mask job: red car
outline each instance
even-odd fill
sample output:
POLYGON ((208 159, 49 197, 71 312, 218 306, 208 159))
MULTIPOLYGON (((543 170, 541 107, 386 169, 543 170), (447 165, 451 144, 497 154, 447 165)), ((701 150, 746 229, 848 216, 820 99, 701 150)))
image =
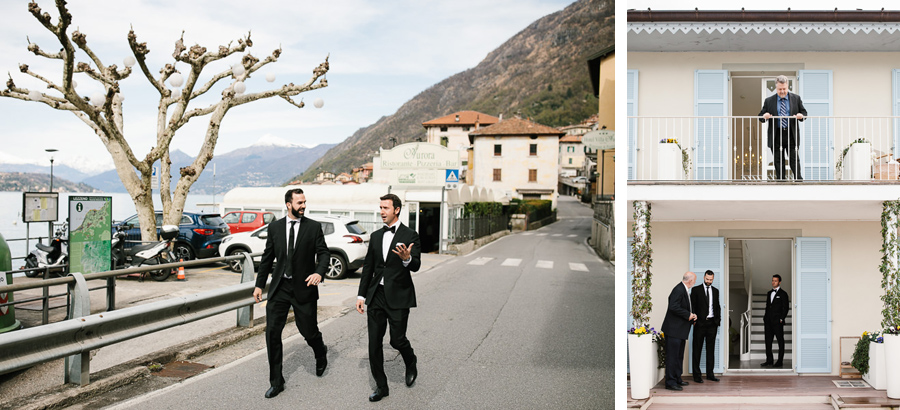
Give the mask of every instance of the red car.
POLYGON ((233 211, 225 214, 223 219, 230 229, 232 233, 236 233, 248 231, 252 231, 264 225, 268 224, 275 219, 275 214, 271 212, 253 211, 233 211))

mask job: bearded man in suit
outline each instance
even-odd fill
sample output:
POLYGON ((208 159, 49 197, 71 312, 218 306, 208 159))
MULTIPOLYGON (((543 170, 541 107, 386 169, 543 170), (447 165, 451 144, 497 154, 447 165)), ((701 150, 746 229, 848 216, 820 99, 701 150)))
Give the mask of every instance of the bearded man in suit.
POLYGON ((317 222, 305 217, 306 199, 302 189, 293 189, 285 192, 285 203, 288 210, 288 216, 274 221, 268 225, 265 248, 262 257, 253 294, 254 300, 259 303, 269 275, 272 272, 272 280, 267 293, 266 320, 266 341, 270 375, 270 387, 265 394, 265 398, 273 398, 284 390, 285 380, 282 373, 283 351, 282 332, 286 323, 289 309, 293 307, 297 329, 313 350, 316 360, 316 376, 322 376, 327 365, 327 350, 317 325, 318 284, 324 279, 330 257, 321 225, 317 222))
POLYGON ((366 311, 364 306, 368 305, 368 344, 370 369, 376 384, 375 390, 369 397, 369 401, 376 402, 389 395, 389 388, 384 370, 383 339, 389 324, 390 330, 390 345, 400 352, 406 367, 405 384, 411 388, 417 377, 417 358, 406 335, 410 308, 416 307, 415 291, 410 273, 418 271, 421 265, 420 253, 421 243, 417 232, 399 222, 399 216, 402 206, 400 198, 393 194, 388 194, 380 198, 380 213, 385 226, 371 235, 368 250, 363 267, 356 306, 358 312, 363 315, 366 311))
POLYGON ((781 287, 781 276, 777 274, 772 276, 772 285, 773 289, 767 292, 764 319, 765 342, 766 348, 766 361, 760 366, 765 367, 772 366, 778 368, 783 367, 783 359, 785 352, 784 326, 787 315, 790 308, 790 303, 788 295, 781 287), (774 358, 773 351, 773 339, 778 339, 779 353, 777 362, 772 363, 774 358))
POLYGON ((700 366, 701 352, 705 343, 706 351, 706 374, 708 380, 717 382, 720 380, 714 375, 716 335, 721 321, 721 310, 719 299, 719 290, 712 285, 714 280, 714 272, 708 269, 704 275, 703 285, 692 288, 691 293, 691 303, 697 316, 697 321, 694 325, 693 334, 693 346, 692 369, 694 382, 703 383, 700 366))
POLYGON ((666 389, 679 391, 683 390, 682 386, 690 384, 682 380, 684 354, 684 350, 691 327, 698 317, 692 311, 690 296, 690 290, 696 280, 696 275, 689 271, 684 274, 681 282, 674 287, 668 298, 668 308, 661 328, 665 336, 666 346, 666 372, 665 385, 666 389))

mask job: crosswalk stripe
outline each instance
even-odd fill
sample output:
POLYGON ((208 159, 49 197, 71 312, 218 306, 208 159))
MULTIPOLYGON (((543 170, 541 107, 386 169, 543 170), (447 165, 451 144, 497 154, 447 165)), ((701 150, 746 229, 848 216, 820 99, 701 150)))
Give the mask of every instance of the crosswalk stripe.
POLYGON ((484 257, 480 257, 468 262, 468 265, 484 265, 488 262, 494 259, 495 258, 484 257))
POLYGON ((524 236, 529 236, 535 234, 532 232, 527 232, 522 234, 524 236))
POLYGON ((537 234, 537 236, 545 236, 549 234, 546 233, 541 233, 537 234))
POLYGON ((575 271, 580 271, 587 272, 589 271, 585 264, 583 263, 574 263, 571 262, 567 265, 569 265, 569 269, 575 271))
POLYGON ((553 261, 539 260, 536 264, 536 268, 552 269, 554 264, 554 262, 553 261))
POLYGON ((566 237, 576 237, 579 235, 575 234, 571 234, 566 237))
POLYGON ((522 261, 522 259, 511 258, 507 258, 501 265, 502 266, 510 266, 514 267, 519 266, 519 265, 522 261))
POLYGON ((555 237, 559 237, 564 235, 562 234, 554 234, 551 236, 555 237))

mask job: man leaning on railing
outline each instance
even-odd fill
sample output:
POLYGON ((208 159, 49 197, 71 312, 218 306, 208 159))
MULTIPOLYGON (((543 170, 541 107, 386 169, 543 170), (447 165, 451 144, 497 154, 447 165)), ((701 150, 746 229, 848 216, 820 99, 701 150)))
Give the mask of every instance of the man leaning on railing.
POLYGON ((784 180, 784 150, 788 151, 791 170, 796 180, 803 181, 798 153, 799 143, 798 121, 802 121, 807 114, 806 110, 799 95, 792 93, 788 91, 788 77, 781 75, 776 78, 776 94, 766 98, 759 114, 761 117, 760 122, 769 121, 767 146, 773 151, 774 156, 775 178, 779 180, 784 180), (778 119, 773 119, 772 112, 777 113, 778 119), (787 118, 792 116, 796 118, 787 118))

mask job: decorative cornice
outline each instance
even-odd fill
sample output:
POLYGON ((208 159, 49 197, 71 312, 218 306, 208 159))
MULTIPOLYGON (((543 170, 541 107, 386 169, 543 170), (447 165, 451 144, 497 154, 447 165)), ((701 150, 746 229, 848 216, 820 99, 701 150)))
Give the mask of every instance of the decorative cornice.
POLYGON ((869 34, 873 33, 878 34, 886 33, 891 34, 900 31, 900 22, 882 23, 825 23, 821 22, 761 23, 752 23, 742 22, 738 23, 722 22, 668 22, 663 23, 641 22, 627 24, 628 33, 643 34, 688 34, 692 33, 699 34, 740 34, 761 33, 800 34, 869 34))

